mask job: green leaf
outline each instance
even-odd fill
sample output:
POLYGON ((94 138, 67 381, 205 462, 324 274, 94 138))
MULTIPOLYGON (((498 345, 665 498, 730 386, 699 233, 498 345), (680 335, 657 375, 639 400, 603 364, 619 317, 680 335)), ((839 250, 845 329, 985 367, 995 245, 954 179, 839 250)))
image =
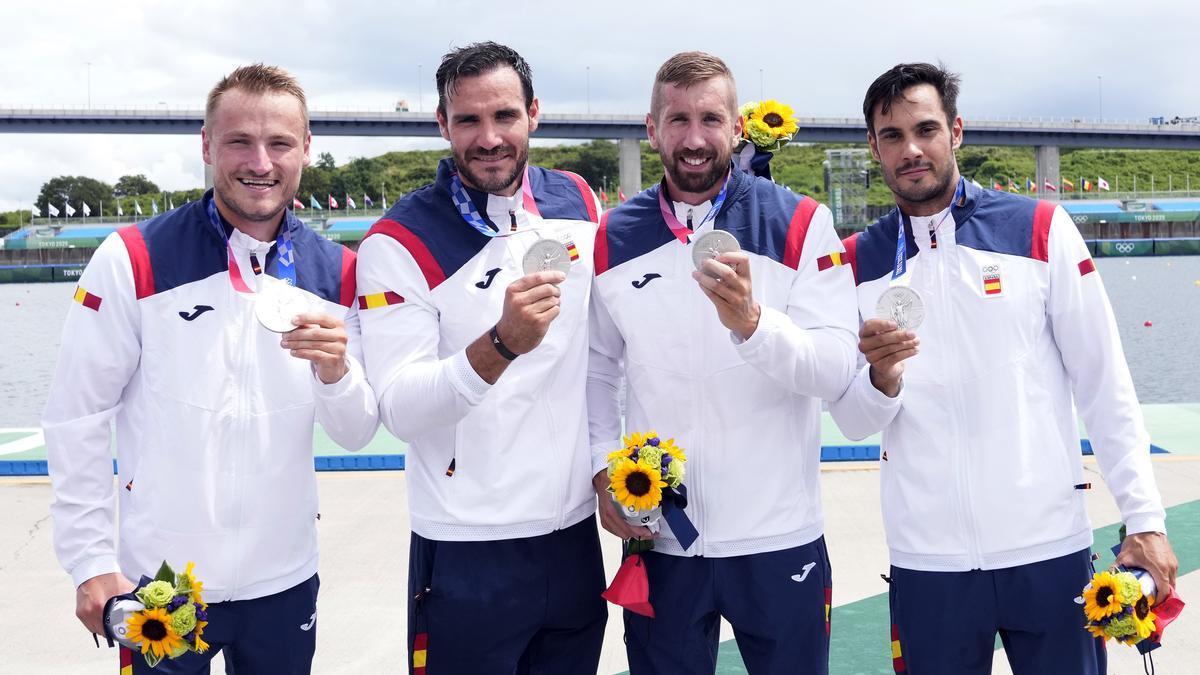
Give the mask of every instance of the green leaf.
POLYGON ((175 581, 175 573, 166 561, 164 560, 157 573, 154 578, 155 581, 163 581, 168 583, 174 585, 175 581))
POLYGON ((161 662, 163 657, 157 655, 152 649, 143 654, 143 657, 149 667, 154 668, 161 662))

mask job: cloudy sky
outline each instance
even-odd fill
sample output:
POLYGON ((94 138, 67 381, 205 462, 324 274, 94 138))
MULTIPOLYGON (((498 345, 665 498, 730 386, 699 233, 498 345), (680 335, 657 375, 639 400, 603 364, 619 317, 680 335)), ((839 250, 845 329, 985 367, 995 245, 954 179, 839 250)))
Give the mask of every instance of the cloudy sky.
MULTIPOLYGON (((671 53, 699 48, 722 56, 735 71, 743 101, 764 94, 790 102, 804 116, 857 116, 866 86, 880 72, 900 61, 943 61, 965 78, 959 108, 965 118, 1096 117, 1144 122, 1150 116, 1200 115, 1200 98, 1195 35, 1200 9, 1178 0, 1143 0, 1136 9, 1127 0, 996 0, 989 2, 718 2, 714 0, 580 3, 401 0, 397 2, 291 0, 124 1, 6 0, 0 6, 4 56, 0 61, 0 108, 81 107, 90 106, 198 109, 216 79, 238 65, 258 61, 282 65, 296 74, 309 93, 311 109, 390 110, 402 98, 429 111, 436 102, 432 73, 445 50, 489 38, 512 45, 530 61, 544 112, 644 113, 654 71, 671 53)), ((187 189, 203 184, 199 137, 0 134, 0 211, 30 205, 45 181, 57 175, 86 175, 110 182, 127 173, 144 173, 164 189, 187 189)), ((337 161, 411 147, 443 147, 439 140, 317 138, 312 151, 333 153, 337 161)))

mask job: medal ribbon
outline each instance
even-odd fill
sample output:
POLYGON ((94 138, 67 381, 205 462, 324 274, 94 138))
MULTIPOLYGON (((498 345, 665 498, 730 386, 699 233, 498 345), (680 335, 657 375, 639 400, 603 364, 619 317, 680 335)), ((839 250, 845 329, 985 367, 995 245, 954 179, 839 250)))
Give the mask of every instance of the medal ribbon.
MULTIPOLYGON (((463 219, 476 230, 488 237, 494 237, 501 236, 501 232, 489 225, 480 213, 467 192, 458 173, 452 174, 450 190, 453 202, 463 219)), ((525 165, 522 180, 522 198, 524 210, 533 215, 540 216, 540 212, 533 195, 530 183, 528 163, 525 165)))
MULTIPOLYGON (((905 227, 906 223, 905 216, 901 210, 899 217, 897 245, 893 272, 891 276, 892 285, 906 273, 907 263, 905 227)), ((946 213, 930 231, 936 231, 951 214, 953 206, 959 202, 965 192, 965 179, 960 176, 951 205, 947 207, 946 213)))
MULTIPOLYGON (((689 235, 695 231, 681 223, 675 215, 672 207, 666 197, 666 183, 665 178, 660 186, 658 195, 660 208, 664 221, 670 230, 681 243, 687 244, 689 235)), ((731 172, 726 178, 721 190, 715 199, 711 208, 702 221, 694 226, 696 230, 703 226, 708 220, 713 219, 715 225, 715 219, 726 198, 731 175, 731 172)))
MULTIPOLYGON (((205 207, 211 224, 226 246, 229 273, 232 286, 238 292, 250 294, 255 292, 244 283, 238 263, 215 204, 215 193, 206 197, 205 207)), ((285 218, 280 225, 279 232, 276 242, 278 277, 290 286, 295 286, 297 281, 294 258, 294 248, 289 229, 285 218)))

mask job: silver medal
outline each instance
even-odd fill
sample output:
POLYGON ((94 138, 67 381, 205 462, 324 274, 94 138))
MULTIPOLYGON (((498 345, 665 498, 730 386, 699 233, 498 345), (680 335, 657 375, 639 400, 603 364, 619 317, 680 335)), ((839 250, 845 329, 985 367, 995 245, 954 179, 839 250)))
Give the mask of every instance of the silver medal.
POLYGON ((901 330, 915 330, 923 321, 925 314, 925 309, 920 295, 914 290, 905 286, 895 286, 890 288, 881 295, 876 306, 876 318, 893 321, 901 330))
POLYGON ((571 263, 567 247, 559 241, 551 239, 538 239, 529 249, 523 258, 523 269, 525 274, 530 274, 538 272, 558 270, 566 274, 570 273, 571 263))
POLYGON ((700 270, 704 261, 725 253, 735 252, 741 250, 737 239, 727 231, 721 230, 713 230, 698 238, 693 244, 692 255, 693 262, 696 269, 700 270))
POLYGON ((264 280, 263 288, 256 294, 255 307, 255 316, 264 327, 273 332, 285 333, 297 328, 292 322, 297 315, 307 312, 311 307, 306 293, 283 282, 269 278, 264 280))

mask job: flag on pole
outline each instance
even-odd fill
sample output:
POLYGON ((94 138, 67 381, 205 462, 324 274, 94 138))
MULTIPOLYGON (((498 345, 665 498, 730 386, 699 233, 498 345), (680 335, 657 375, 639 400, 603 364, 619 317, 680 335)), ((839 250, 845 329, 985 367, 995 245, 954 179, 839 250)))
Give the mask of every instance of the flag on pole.
POLYGON ((602 203, 603 203, 607 202, 608 198, 607 194, 603 188, 601 188, 599 195, 599 197, 602 203))
POLYGON ((1043 185, 1046 190, 1053 192, 1057 192, 1057 188, 1049 179, 1045 179, 1043 185))
POLYGON ((997 181, 993 181, 993 189, 997 191, 1003 191, 1004 187, 1001 182, 997 181))
POLYGON ((64 202, 64 209, 68 217, 72 217, 77 212, 68 202, 64 202))
POLYGON ((1087 192, 1091 192, 1093 189, 1093 183, 1089 180, 1083 178, 1082 183, 1083 191, 1087 192))
POLYGON ((1008 181, 1008 188, 1007 188, 1010 193, 1020 193, 1020 190, 1016 183, 1010 178, 1008 181))
POLYGON ((123 217, 124 213, 119 199, 118 198, 116 205, 116 212, 118 217, 123 217))
POLYGON ((381 207, 385 212, 388 208, 388 204, 386 198, 386 193, 381 193, 381 207))
POLYGON ((1062 185, 1064 191, 1075 191, 1075 184, 1068 179, 1062 177, 1062 185))
POLYGON ((159 208, 156 200, 152 200, 152 214, 156 216, 159 212, 159 208))
POLYGON ((60 211, 53 204, 48 202, 47 209, 48 213, 50 217, 57 217, 60 215, 60 211))
POLYGON ((89 206, 85 201, 81 201, 81 205, 84 217, 90 217, 91 214, 91 210, 89 206))
POLYGON ((140 205, 140 201, 135 200, 134 204, 135 210, 136 215, 143 215, 142 207, 140 205))
POLYGON ((1097 186, 1099 190, 1109 191, 1110 189, 1108 182, 1103 178, 1098 176, 1097 186))
POLYGON ((298 198, 294 197, 293 199, 292 206, 293 210, 305 208, 305 205, 298 198))
POLYGON ((30 208, 33 217, 40 217, 41 215, 40 208, 36 204, 30 208))
POLYGON ((357 209, 357 205, 349 194, 347 193, 345 196, 346 209, 357 209))
POLYGON ((310 194, 310 208, 317 210, 322 210, 321 206, 316 199, 314 195, 310 194))
POLYGON ((366 207, 373 207, 374 204, 370 197, 365 193, 363 195, 363 200, 366 207))
POLYGON ((339 205, 337 201, 331 195, 327 194, 329 209, 337 209, 339 205))
POLYGON ((176 208, 173 202, 173 197, 169 197, 169 210, 173 210, 176 208))
POLYGON ((618 194, 618 198, 620 202, 622 202, 626 201, 626 197, 624 193, 623 194, 623 190, 619 189, 618 194))
POLYGON ((1026 182, 1026 191, 1031 192, 1037 192, 1037 187, 1032 180, 1027 177, 1026 182))

